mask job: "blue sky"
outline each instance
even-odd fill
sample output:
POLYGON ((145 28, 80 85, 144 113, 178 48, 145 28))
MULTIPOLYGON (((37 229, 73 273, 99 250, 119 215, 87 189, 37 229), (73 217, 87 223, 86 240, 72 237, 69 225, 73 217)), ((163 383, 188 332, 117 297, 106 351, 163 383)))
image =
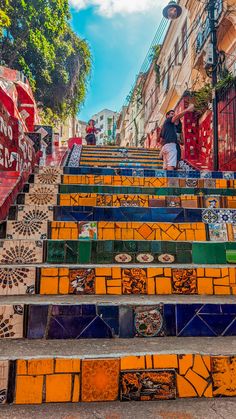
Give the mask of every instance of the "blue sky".
POLYGON ((87 120, 95 113, 105 108, 119 111, 126 98, 144 59, 154 36, 161 18, 161 11, 160 4, 164 2, 160 0, 70 0, 72 16, 72 24, 74 29, 80 36, 88 41, 92 52, 93 60, 93 68, 87 96, 85 103, 82 110, 79 115, 80 119, 87 120))

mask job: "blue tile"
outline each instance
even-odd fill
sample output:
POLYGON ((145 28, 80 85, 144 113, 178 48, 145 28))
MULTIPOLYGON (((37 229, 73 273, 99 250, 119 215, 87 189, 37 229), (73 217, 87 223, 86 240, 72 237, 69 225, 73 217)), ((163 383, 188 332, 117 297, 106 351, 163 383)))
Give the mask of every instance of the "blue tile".
POLYGON ((95 305, 85 304, 86 305, 82 305, 82 315, 85 316, 96 316, 96 307, 95 305))
POLYGON ((216 336, 216 333, 215 333, 197 316, 196 316, 182 329, 178 328, 177 336, 188 337, 212 337, 216 336))
POLYGON ((29 308, 28 315, 27 334, 27 338, 30 339, 41 339, 45 337, 46 328, 47 324, 48 316, 48 310, 49 306, 45 305, 30 305, 29 308))
MULTIPOLYGON (((82 314, 82 305, 53 305, 52 307, 52 311, 51 315, 54 316, 73 316, 73 315, 77 316, 82 314)), ((96 313, 96 310, 95 312, 93 315, 97 314, 96 313)), ((93 307, 95 307, 94 305, 93 307)))
POLYGON ((98 316, 82 331, 82 332, 79 336, 79 338, 83 338, 84 339, 89 338, 96 339, 101 338, 105 339, 108 338, 112 338, 112 332, 110 327, 98 316))
POLYGON ((236 336, 236 320, 234 320, 230 326, 224 331, 223 336, 236 336))
POLYGON ((165 335, 168 336, 176 336, 176 305, 174 304, 165 304, 163 310, 163 314, 165 325, 165 335))
POLYGON ((134 317, 134 311, 131 307, 121 306, 119 312, 119 313, 120 333, 120 335, 119 333, 120 338, 132 338, 135 336, 134 317))
POLYGON ((203 305, 201 304, 177 304, 176 307, 176 320, 177 330, 181 331, 199 311, 203 305))
POLYGON ((97 308, 97 312, 100 317, 107 323, 117 336, 118 334, 119 336, 119 307, 117 306, 98 306, 97 308))
POLYGON ((203 305, 201 309, 197 312, 200 314, 210 314, 212 313, 217 314, 222 312, 221 306, 220 304, 216 304, 212 303, 214 304, 207 304, 203 305))
POLYGON ((225 331, 235 318, 235 314, 230 315, 226 314, 201 314, 199 316, 214 332, 217 336, 219 336, 223 335, 225 331))
POLYGON ((51 318, 49 323, 47 337, 49 339, 76 339, 81 333, 91 322, 94 319, 90 317, 70 316, 57 316, 51 318))

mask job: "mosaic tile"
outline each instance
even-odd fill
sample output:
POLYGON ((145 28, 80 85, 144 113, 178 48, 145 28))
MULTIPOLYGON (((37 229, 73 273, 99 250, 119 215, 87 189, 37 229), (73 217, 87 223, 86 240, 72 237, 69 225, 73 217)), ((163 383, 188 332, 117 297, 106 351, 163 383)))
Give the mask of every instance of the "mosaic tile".
POLYGON ((147 274, 145 269, 134 268, 132 269, 123 269, 122 272, 122 286, 123 294, 146 294, 147 292, 147 274))
POLYGON ((174 294, 185 294, 183 295, 196 294, 197 292, 197 273, 196 269, 173 269, 172 289, 174 294))
POLYGON ((210 357, 205 355, 204 356, 198 355, 186 354, 188 355, 179 355, 178 358, 179 367, 178 372, 176 376, 177 382, 177 392, 178 396, 182 398, 191 397, 205 397, 209 398, 213 397, 212 392, 211 372, 210 357))
POLYGON ((23 322, 24 306, 19 304, 20 305, 16 305, 10 306, 11 305, 0 306, 0 339, 12 338, 16 339, 19 338, 23 338, 23 322))
POLYGON ((34 294, 35 292, 36 268, 32 267, 32 268, 21 267, 17 268, 12 268, 0 268, 0 295, 15 295, 34 294))
POLYGON ((87 239, 96 240, 97 238, 97 223, 95 222, 83 222, 79 224, 79 239, 87 239))
POLYGON ((58 186, 54 185, 42 185, 32 184, 34 185, 30 185, 30 190, 28 191, 30 192, 25 194, 25 205, 38 205, 36 206, 42 205, 44 206, 55 205, 57 204, 57 200, 58 186))
POLYGON ((43 184, 46 185, 59 184, 61 181, 61 174, 60 169, 59 169, 52 167, 46 167, 42 169, 39 174, 35 175, 35 183, 43 184))
POLYGON ((154 307, 147 306, 141 307, 135 309, 134 319, 136 334, 136 336, 141 337, 148 337, 165 336, 164 324, 163 309, 163 305, 161 304, 154 307))
POLYGON ((214 196, 210 195, 212 196, 205 196, 204 199, 204 203, 206 208, 221 208, 221 197, 219 196, 214 196))
POLYGON ((151 370, 149 371, 122 371, 120 381, 121 379, 121 393, 120 397, 122 401, 140 401, 163 400, 176 399, 176 382, 175 371, 167 370, 151 370))
POLYGON ((228 241, 228 236, 227 227, 225 223, 221 223, 223 224, 210 224, 208 225, 209 229, 209 236, 211 241, 228 241))
POLYGON ((43 259, 43 241, 37 241, 35 242, 26 240, 22 241, 14 240, 16 241, 9 240, 4 241, 0 242, 0 263, 4 265, 18 265, 29 264, 42 263, 43 259))
POLYGON ((87 360, 82 360, 82 390, 81 399, 83 402, 104 401, 114 401, 118 399, 119 393, 119 359, 111 359, 87 360))
POLYGON ((9 362, 7 361, 0 361, 0 405, 2 405, 6 403, 7 399, 8 379, 9 367, 9 362))
POLYGON ((48 221, 52 220, 53 216, 52 209, 41 207, 23 207, 19 207, 17 221, 7 221, 7 239, 16 239, 20 240, 22 239, 45 240, 47 237, 48 225, 48 221))
POLYGON ((95 294, 95 269, 73 269, 75 270, 70 270, 69 283, 69 293, 71 294, 82 295, 86 295, 95 294))
POLYGON ((212 358, 211 356, 212 368, 213 392, 213 397, 220 397, 225 396, 229 397, 236 396, 236 357, 213 356, 212 358))

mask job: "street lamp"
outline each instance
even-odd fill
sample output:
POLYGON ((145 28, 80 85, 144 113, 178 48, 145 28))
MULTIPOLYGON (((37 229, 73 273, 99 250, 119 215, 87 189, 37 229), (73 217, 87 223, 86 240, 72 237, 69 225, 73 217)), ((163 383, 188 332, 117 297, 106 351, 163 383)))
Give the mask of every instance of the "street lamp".
POLYGON ((176 1, 172 1, 174 0, 170 1, 168 5, 163 9, 163 16, 168 19, 170 20, 174 20, 180 17, 182 13, 182 9, 181 6, 176 3, 176 1))
MULTIPOLYGON (((217 22, 215 16, 216 16, 217 4, 216 0, 208 0, 206 5, 206 9, 208 12, 208 17, 210 24, 210 36, 213 54, 212 70, 211 74, 213 91, 213 146, 213 153, 214 171, 219 171, 219 151, 218 140, 219 136, 218 129, 218 100, 216 88, 217 82, 218 51, 217 50, 217 22)), ((182 10, 181 6, 174 1, 170 1, 168 5, 163 9, 163 16, 169 20, 175 20, 179 18, 182 14, 182 10)))

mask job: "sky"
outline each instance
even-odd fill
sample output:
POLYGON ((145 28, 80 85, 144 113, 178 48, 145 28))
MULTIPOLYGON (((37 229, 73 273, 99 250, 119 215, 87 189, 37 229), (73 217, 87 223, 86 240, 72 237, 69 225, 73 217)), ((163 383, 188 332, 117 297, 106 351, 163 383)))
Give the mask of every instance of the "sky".
POLYGON ((88 87, 88 93, 83 108, 79 114, 79 118, 86 121, 94 114, 106 108, 116 111, 120 111, 140 69, 161 20, 162 6, 169 1, 157 0, 69 0, 71 8, 73 29, 82 38, 87 40, 91 49, 93 60, 93 67, 91 76, 88 87))

